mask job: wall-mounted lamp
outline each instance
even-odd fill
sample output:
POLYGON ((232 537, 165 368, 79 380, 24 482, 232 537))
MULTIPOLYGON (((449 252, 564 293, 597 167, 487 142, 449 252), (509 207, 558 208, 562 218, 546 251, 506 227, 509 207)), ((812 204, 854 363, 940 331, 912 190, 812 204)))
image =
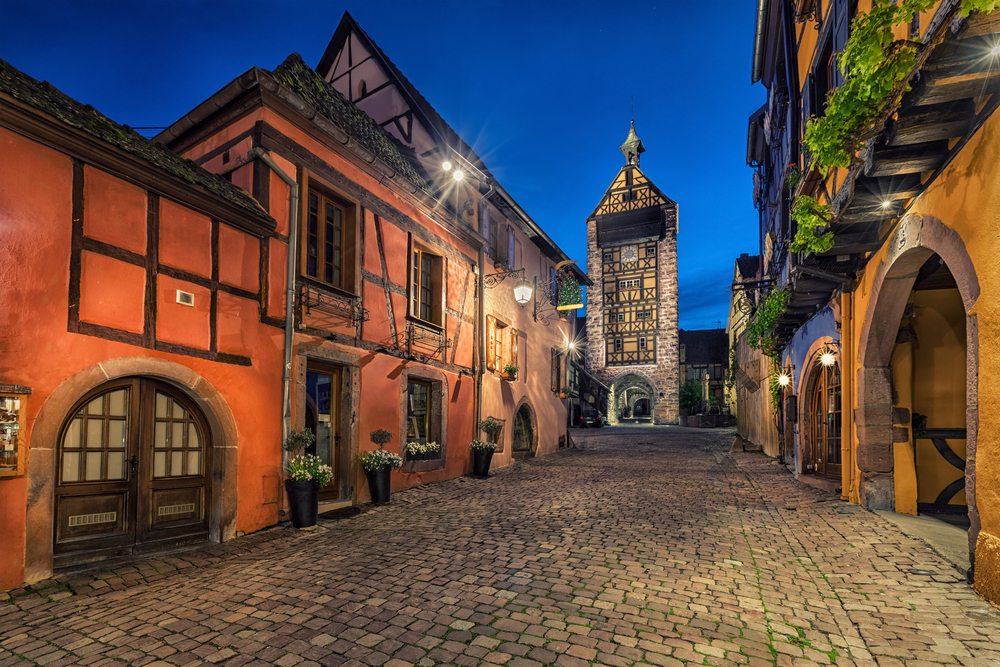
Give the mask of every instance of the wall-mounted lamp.
POLYGON ((522 276, 515 285, 514 290, 515 299, 519 305, 523 306, 530 301, 532 295, 533 289, 532 283, 522 276))
POLYGON ((831 367, 835 365, 836 361, 835 355, 833 351, 827 350, 822 353, 819 358, 819 363, 825 367, 831 367))
POLYGON ((520 269, 500 272, 484 276, 484 287, 488 289, 495 288, 509 276, 516 276, 520 279, 515 283, 514 290, 515 301, 522 307, 530 301, 533 290, 532 283, 525 278, 525 267, 520 269))
POLYGON ((787 373, 782 373, 778 378, 778 383, 783 387, 787 387, 791 382, 791 376, 787 373))

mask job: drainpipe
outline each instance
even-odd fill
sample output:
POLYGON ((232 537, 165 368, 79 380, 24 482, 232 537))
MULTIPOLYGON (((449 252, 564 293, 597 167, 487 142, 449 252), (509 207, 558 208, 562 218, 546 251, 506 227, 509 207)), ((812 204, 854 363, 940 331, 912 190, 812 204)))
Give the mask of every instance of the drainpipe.
POLYGON ((294 326, 295 270, 295 261, 298 251, 298 222, 300 194, 298 182, 282 170, 265 150, 258 147, 251 150, 248 154, 248 159, 259 158, 290 187, 288 225, 289 248, 286 265, 286 279, 284 360, 282 384, 283 392, 282 423, 282 445, 286 441, 291 429, 291 397, 290 392, 294 326))
POLYGON ((855 465, 852 453, 854 449, 852 437, 854 418, 854 395, 853 342, 852 330, 853 322, 851 293, 844 291, 841 296, 841 412, 842 416, 841 437, 841 463, 842 477, 841 500, 851 501, 854 494, 855 478, 854 480, 855 465))
MULTIPOLYGON (((485 258, 485 246, 480 245, 478 256, 478 262, 479 272, 477 289, 479 308, 478 306, 477 320, 479 331, 477 335, 479 356, 476 374, 476 392, 477 400, 473 438, 478 440, 479 430, 479 424, 482 419, 482 391, 483 377, 485 373, 485 320, 486 316, 484 296, 485 290, 485 275, 486 271, 485 258)), ((490 181, 488 190, 481 198, 479 203, 480 221, 488 215, 486 204, 487 199, 495 193, 495 183, 490 181)))

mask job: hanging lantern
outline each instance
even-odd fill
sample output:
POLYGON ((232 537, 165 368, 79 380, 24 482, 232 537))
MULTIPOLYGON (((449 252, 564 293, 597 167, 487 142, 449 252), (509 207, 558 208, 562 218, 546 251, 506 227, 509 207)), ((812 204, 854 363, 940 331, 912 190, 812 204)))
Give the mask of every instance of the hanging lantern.
POLYGON ((515 299, 519 305, 523 306, 530 301, 533 290, 532 284, 526 278, 522 278, 514 285, 514 293, 515 299))

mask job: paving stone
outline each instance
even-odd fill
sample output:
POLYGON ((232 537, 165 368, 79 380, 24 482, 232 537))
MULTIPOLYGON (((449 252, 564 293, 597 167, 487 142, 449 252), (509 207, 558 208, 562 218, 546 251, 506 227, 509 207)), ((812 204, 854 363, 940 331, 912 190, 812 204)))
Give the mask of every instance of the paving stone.
POLYGON ((815 665, 866 667, 950 665, 989 667, 1000 664, 1000 612, 987 604, 934 552, 878 517, 794 479, 784 467, 760 453, 728 453, 730 436, 721 430, 648 427, 609 427, 572 433, 578 447, 537 459, 522 459, 482 480, 456 479, 395 493, 391 503, 343 521, 325 521, 307 534, 282 525, 225 543, 97 567, 0 595, 0 667, 31 661, 48 665, 184 665, 211 662, 233 666, 434 667, 438 662, 464 666, 561 667, 699 664, 756 667, 815 665))

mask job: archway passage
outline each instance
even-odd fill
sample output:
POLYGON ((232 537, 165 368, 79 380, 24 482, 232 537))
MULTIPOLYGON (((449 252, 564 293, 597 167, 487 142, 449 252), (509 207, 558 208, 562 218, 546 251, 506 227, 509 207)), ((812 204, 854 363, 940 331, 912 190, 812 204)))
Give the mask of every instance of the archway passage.
POLYGON ((172 385, 146 378, 124 378, 96 387, 77 402, 62 428, 58 442, 55 477, 54 567, 60 567, 155 550, 209 539, 211 447, 205 418, 191 399, 172 385))
POLYGON ((607 410, 608 423, 652 423, 655 404, 653 387, 647 379, 637 374, 629 374, 620 378, 613 383, 609 395, 609 404, 607 410))
POLYGON ((534 451, 535 435, 531 412, 527 405, 521 405, 515 416, 512 438, 512 449, 515 455, 519 454, 524 455, 534 451))

